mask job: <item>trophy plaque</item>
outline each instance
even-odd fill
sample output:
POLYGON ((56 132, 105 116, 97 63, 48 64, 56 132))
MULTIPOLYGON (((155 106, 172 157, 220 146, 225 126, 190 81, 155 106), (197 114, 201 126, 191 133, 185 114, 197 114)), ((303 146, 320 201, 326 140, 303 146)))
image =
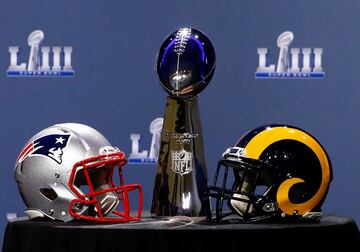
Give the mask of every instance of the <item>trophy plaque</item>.
POLYGON ((191 28, 181 28, 171 34, 164 40, 157 57, 156 68, 160 82, 169 95, 167 99, 163 125, 161 133, 161 139, 152 199, 151 216, 174 216, 178 215, 193 216, 205 216, 205 212, 211 206, 205 196, 207 181, 207 174, 204 149, 197 94, 207 87, 212 77, 215 69, 215 52, 211 42, 201 31, 191 28))

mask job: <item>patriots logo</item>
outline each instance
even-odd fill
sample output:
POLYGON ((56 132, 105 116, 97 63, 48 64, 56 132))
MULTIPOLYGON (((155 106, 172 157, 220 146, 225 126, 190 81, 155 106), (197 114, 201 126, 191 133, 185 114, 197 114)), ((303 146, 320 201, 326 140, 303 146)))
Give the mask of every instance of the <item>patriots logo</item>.
POLYGON ((39 155, 47 157, 53 160, 59 164, 63 163, 62 162, 63 148, 66 147, 70 137, 70 134, 50 134, 52 135, 47 135, 39 138, 28 144, 23 150, 20 154, 17 160, 17 163, 21 163, 26 157, 30 156, 39 155))

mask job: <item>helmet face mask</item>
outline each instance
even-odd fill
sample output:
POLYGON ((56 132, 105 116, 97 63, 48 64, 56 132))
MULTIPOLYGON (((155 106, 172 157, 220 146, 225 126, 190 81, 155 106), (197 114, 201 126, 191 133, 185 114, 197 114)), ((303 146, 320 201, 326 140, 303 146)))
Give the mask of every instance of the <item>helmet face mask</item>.
POLYGON ((29 140, 20 154, 15 166, 15 177, 22 197, 27 208, 25 212, 30 218, 43 217, 67 222, 76 219, 103 222, 123 222, 136 221, 140 219, 142 208, 142 188, 140 184, 125 184, 123 174, 123 167, 127 162, 124 153, 117 148, 110 145, 106 138, 93 128, 82 124, 69 123, 50 126, 38 133, 29 140), (136 216, 130 216, 130 199, 136 195, 138 199, 136 216))
MULTIPOLYGON (((296 127, 285 125, 266 125, 250 131, 243 135, 235 145, 229 148, 223 153, 223 157, 219 160, 218 165, 212 185, 208 187, 207 193, 209 197, 215 198, 216 202, 215 210, 216 214, 215 221, 220 221, 230 215, 235 214, 244 222, 253 222, 266 219, 276 220, 276 219, 293 221, 316 215, 310 213, 319 211, 327 193, 332 176, 332 171, 330 161, 325 151, 316 139, 306 132, 296 127), (227 202, 230 212, 224 212, 224 201, 227 202), (223 175, 222 181, 220 173, 223 175)), ((208 213, 208 220, 212 220, 211 213, 208 213)))
POLYGON ((89 220, 107 222, 121 222, 136 221, 140 220, 142 205, 142 189, 140 185, 134 184, 125 185, 122 170, 123 165, 127 163, 122 152, 115 152, 110 154, 101 155, 83 160, 74 164, 69 181, 69 186, 73 192, 77 195, 78 199, 74 199, 70 202, 69 211, 70 215, 74 217, 89 220), (130 216, 129 191, 138 190, 139 198, 139 208, 136 216, 130 216), (119 174, 119 179, 120 185, 115 185, 113 178, 113 173, 116 168, 119 174), (123 211, 115 210, 121 201, 123 204, 123 211), (85 192, 79 188, 84 186, 88 190, 85 192), (106 217, 109 213, 113 213, 113 217, 106 217))
POLYGON ((258 184, 261 169, 264 164, 255 160, 248 160, 245 158, 240 158, 236 161, 234 161, 234 157, 224 156, 224 158, 219 161, 214 180, 213 185, 208 187, 209 191, 208 192, 209 196, 216 198, 216 221, 219 221, 229 215, 235 213, 239 215, 244 222, 251 222, 271 217, 276 209, 274 207, 268 208, 272 204, 267 204, 267 208, 265 211, 265 203, 270 203, 270 199, 266 196, 272 191, 272 187, 266 187, 265 191, 262 184, 262 192, 254 191, 260 187, 258 184), (232 212, 223 213, 224 201, 227 201, 227 205, 232 212), (229 176, 230 178, 233 172, 233 180, 232 186, 226 186, 229 182, 229 176), (222 172, 224 175, 222 181, 219 181, 219 176, 222 172))

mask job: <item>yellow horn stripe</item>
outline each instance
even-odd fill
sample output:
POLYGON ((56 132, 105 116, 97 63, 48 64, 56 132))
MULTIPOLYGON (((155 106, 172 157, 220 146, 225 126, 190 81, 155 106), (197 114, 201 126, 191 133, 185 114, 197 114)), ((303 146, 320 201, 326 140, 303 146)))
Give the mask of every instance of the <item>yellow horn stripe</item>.
POLYGON ((316 140, 314 140, 311 136, 300 130, 282 126, 280 127, 275 127, 264 130, 255 136, 246 146, 246 156, 249 158, 258 159, 261 154, 268 146, 277 141, 289 139, 298 141, 303 143, 312 149, 315 153, 320 162, 322 174, 322 180, 318 190, 312 198, 303 203, 296 204, 291 202, 288 195, 290 189, 295 183, 306 182, 299 178, 292 178, 285 181, 280 185, 276 195, 279 208, 288 215, 292 215, 296 212, 301 215, 302 215, 310 211, 320 202, 327 189, 330 182, 330 165, 323 149, 316 140))
POLYGON ((303 204, 294 204, 290 202, 288 197, 288 193, 291 187, 296 184, 299 183, 306 182, 302 179, 298 178, 293 178, 285 180, 280 186, 279 185, 277 196, 277 202, 279 202, 279 207, 281 201, 281 210, 287 214, 292 215, 294 210, 298 210, 298 213, 303 212, 300 214, 303 214, 309 211, 306 206, 299 206, 303 204), (304 207, 307 209, 297 209, 300 207, 304 207), (289 211, 284 211, 284 209, 286 209, 289 211), (279 192, 283 192, 284 193, 279 193, 279 192))

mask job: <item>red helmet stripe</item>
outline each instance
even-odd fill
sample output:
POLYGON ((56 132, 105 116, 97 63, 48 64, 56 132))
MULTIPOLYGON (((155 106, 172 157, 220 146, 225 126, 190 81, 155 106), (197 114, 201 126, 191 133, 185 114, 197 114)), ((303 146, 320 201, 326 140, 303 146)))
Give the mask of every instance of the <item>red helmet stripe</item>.
POLYGON ((31 143, 27 145, 20 154, 17 160, 17 163, 22 162, 34 149, 34 145, 35 144, 31 143))

